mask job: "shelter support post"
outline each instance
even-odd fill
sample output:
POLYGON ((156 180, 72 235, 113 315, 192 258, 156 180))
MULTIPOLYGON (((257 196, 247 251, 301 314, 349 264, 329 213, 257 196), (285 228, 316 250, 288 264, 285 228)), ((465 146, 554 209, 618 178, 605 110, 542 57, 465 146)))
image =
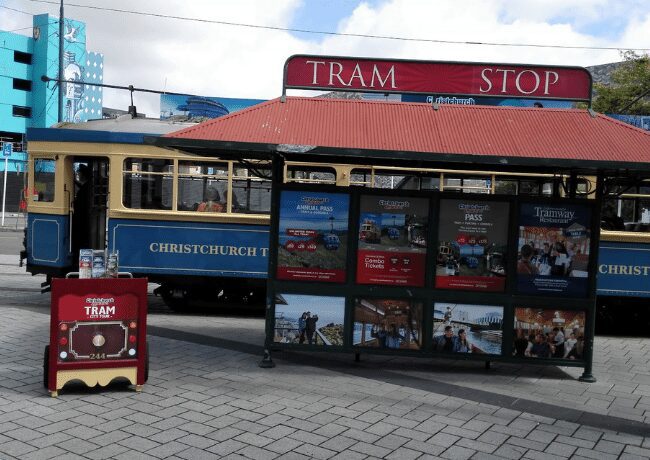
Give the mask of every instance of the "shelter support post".
MULTIPOLYGON (((270 350, 273 344, 274 335, 275 313, 275 287, 274 282, 276 271, 278 245, 269 244, 269 258, 267 284, 266 313, 266 335, 264 355, 263 359, 259 364, 260 367, 265 368, 275 367, 270 354, 270 350)), ((272 177, 270 217, 271 215, 271 229, 278 228, 278 223, 280 211, 280 186, 283 182, 284 170, 284 158, 279 154, 273 156, 271 169, 272 177)), ((277 241, 277 231, 271 230, 269 242, 277 241)))
MULTIPOLYGON (((587 317, 585 332, 585 348, 584 355, 585 365, 583 374, 579 377, 579 381, 590 383, 596 382, 596 378, 592 375, 593 365, 593 354, 595 330, 596 304, 596 279, 594 274, 591 284, 591 289, 593 300, 593 305, 587 317)), ((592 257, 594 266, 598 267, 598 253, 597 246, 600 239, 600 213, 602 208, 602 204, 604 189, 604 176, 602 172, 597 176, 596 189, 596 215, 593 216, 592 235, 594 244, 592 244, 592 257)), ((596 272, 595 268, 592 272, 596 272)))

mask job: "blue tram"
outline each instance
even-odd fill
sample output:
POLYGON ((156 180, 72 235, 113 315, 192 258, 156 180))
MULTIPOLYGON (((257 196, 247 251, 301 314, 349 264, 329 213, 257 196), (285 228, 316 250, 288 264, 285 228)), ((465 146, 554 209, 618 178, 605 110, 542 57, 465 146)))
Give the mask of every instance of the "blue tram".
POLYGON ((186 127, 182 124, 129 118, 117 120, 103 120, 51 129, 33 129, 28 132, 29 166, 27 195, 28 213, 24 256, 30 273, 58 276, 77 269, 79 249, 91 248, 119 254, 119 271, 127 271, 161 285, 156 291, 174 308, 184 307, 191 299, 245 299, 251 302, 263 302, 268 257, 268 217, 270 205, 270 179, 267 165, 193 156, 186 153, 143 145, 144 135, 158 135, 186 127))
MULTIPOLYGON (((271 188, 269 167, 266 163, 202 157, 176 150, 143 145, 144 135, 159 135, 186 127, 181 124, 129 118, 125 120, 102 120, 52 129, 31 129, 28 133, 29 167, 27 196, 28 218, 24 256, 29 273, 57 276, 76 270, 78 249, 82 248, 105 249, 110 252, 119 252, 120 268, 159 284, 157 291, 173 308, 181 308, 193 299, 244 298, 263 302, 269 248, 268 233, 271 188), (86 183, 90 192, 85 201, 78 196, 86 183)), ((650 288, 650 183, 639 183, 624 192, 605 199, 599 256, 598 284, 600 324, 617 321, 621 311, 628 315, 627 325, 646 324, 634 315, 646 314, 650 288)), ((423 189, 472 193, 547 195, 557 190, 558 176, 478 171, 429 170, 345 164, 317 165, 301 162, 287 162, 284 182, 318 183, 379 188, 423 189)), ((369 221, 360 225, 359 238, 367 243, 379 242, 379 231, 375 224, 369 221)), ((331 248, 337 246, 334 234, 324 242, 331 248)), ((447 257, 438 255, 438 263, 445 264, 447 257)))

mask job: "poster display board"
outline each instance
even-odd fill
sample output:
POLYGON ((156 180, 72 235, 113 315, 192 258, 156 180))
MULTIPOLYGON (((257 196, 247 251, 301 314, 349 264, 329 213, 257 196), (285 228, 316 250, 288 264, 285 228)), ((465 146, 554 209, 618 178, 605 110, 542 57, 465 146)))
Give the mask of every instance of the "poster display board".
POLYGON ((596 286, 589 282, 590 264, 592 205, 588 200, 549 200, 500 196, 495 197, 419 191, 408 197, 404 191, 374 193, 366 189, 330 187, 313 192, 308 185, 289 185, 276 196, 277 215, 271 230, 277 251, 274 280, 271 284, 272 307, 267 318, 267 347, 362 353, 395 353, 401 356, 437 356, 455 359, 522 361, 585 367, 586 380, 590 378, 591 353, 588 315, 594 305, 588 291, 596 286))
POLYGON ((423 286, 425 278, 425 261, 426 257, 429 199, 423 198, 361 195, 360 203, 356 282, 360 284, 400 285, 409 286, 423 286))
POLYGON ((275 307, 274 342, 289 344, 331 346, 343 346, 345 307, 345 297, 339 297, 289 294, 276 294, 275 307))
POLYGON ((501 355, 502 349, 503 306, 448 303, 435 303, 433 311, 433 348, 434 352, 484 354, 501 355))
POLYGON ((436 276, 435 287, 445 289, 461 289, 475 291, 503 292, 505 288, 509 213, 509 203, 505 202, 452 199, 441 199, 439 211, 438 253, 436 261, 436 276))
POLYGON ((515 307, 514 315, 513 356, 524 358, 546 359, 550 358, 563 359, 572 361, 584 359, 585 336, 585 311, 515 307))
POLYGON ((520 207, 518 231, 517 291, 522 294, 588 297, 589 284, 588 274, 590 258, 591 228, 591 210, 588 205, 572 204, 546 204, 522 203, 520 207))
POLYGON ((278 242, 277 278, 285 280, 303 280, 325 282, 344 282, 346 274, 348 235, 349 196, 345 194, 284 190, 281 195, 278 242))
POLYGON ((422 350, 422 314, 423 306, 422 302, 404 299, 390 299, 356 298, 354 307, 353 345, 357 347, 366 347, 386 349, 422 350))

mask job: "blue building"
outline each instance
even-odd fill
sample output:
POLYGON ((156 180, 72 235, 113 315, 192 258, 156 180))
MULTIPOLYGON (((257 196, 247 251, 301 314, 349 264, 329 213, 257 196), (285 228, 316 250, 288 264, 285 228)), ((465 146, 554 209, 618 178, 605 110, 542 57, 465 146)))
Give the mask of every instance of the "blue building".
MULTIPOLYGON (((0 30, 0 141, 14 142, 14 153, 9 159, 8 171, 20 174, 25 171, 26 155, 23 151, 24 138, 27 128, 40 128, 49 127, 58 122, 58 101, 59 85, 54 82, 44 83, 40 77, 58 78, 59 42, 59 19, 46 14, 33 16, 32 37, 0 30)), ((95 85, 103 82, 103 54, 86 51, 86 27, 84 23, 66 18, 64 22, 64 49, 63 78, 76 83, 63 83, 63 121, 79 122, 102 117, 102 88, 95 85)), ((4 162, 0 162, 0 171, 4 171, 4 162)))

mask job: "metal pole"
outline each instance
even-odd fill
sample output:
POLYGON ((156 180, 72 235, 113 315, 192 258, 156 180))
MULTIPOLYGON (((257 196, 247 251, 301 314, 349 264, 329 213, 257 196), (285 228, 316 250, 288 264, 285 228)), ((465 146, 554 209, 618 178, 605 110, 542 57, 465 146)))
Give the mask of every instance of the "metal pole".
POLYGON ((597 382, 593 374, 593 353, 595 330, 595 320, 597 307, 596 294, 596 275, 598 263, 598 248, 600 237, 600 216, 604 191, 604 171, 599 171, 597 176, 595 214, 592 218, 592 241, 590 249, 590 257, 594 258, 589 269, 590 281, 590 297, 593 298, 591 307, 587 315, 587 320, 585 326, 585 340, 583 356, 585 362, 584 371, 578 380, 589 383, 597 382))
POLYGON ((5 224, 5 212, 6 196, 7 180, 8 158, 9 157, 5 157, 4 177, 3 192, 2 213, 1 225, 4 226, 5 224))
MULTIPOLYGON (((59 25, 59 45, 58 68, 58 72, 59 74, 58 79, 60 80, 64 80, 63 69, 64 45, 64 7, 63 0, 61 0, 60 4, 59 25)), ((61 82, 59 81, 58 88, 58 121, 59 123, 63 121, 63 87, 61 82)))

